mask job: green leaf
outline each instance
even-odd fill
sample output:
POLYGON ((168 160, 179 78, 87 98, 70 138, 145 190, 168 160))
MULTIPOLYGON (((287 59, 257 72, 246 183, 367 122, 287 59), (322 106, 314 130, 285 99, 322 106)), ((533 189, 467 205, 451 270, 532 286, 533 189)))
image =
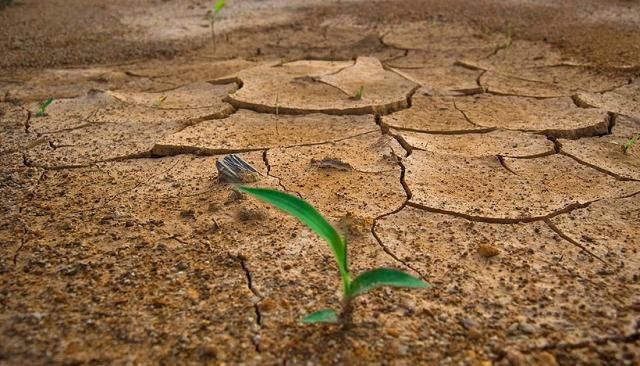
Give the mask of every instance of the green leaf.
POLYGON ((302 320, 302 322, 307 324, 322 323, 329 323, 333 324, 338 323, 338 316, 335 310, 331 309, 324 309, 319 311, 312 313, 306 316, 302 320))
POLYGON ((360 275, 352 282, 350 295, 348 296, 352 298, 366 293, 376 288, 383 286, 415 288, 427 288, 431 286, 430 284, 405 272, 399 270, 384 268, 380 268, 365 272, 360 275))
POLYGON ((41 104, 41 108, 45 109, 47 107, 52 103, 54 99, 51 97, 49 97, 46 101, 41 104))
POLYGON ((226 4, 225 0, 218 0, 215 6, 215 8, 214 13, 216 14, 220 12, 225 6, 226 4))
POLYGON ((640 135, 636 136, 638 137, 633 137, 626 141, 623 145, 623 149, 625 154, 628 154, 640 138, 640 135))
POLYGON ((47 100, 40 104, 40 107, 37 113, 36 114, 37 117, 42 117, 46 115, 46 108, 52 103, 54 99, 51 97, 47 99, 47 100))
POLYGON ((336 258, 337 263, 345 285, 345 292, 348 291, 350 281, 348 271, 346 243, 331 224, 311 205, 305 201, 293 195, 275 190, 262 188, 255 188, 243 186, 238 186, 239 190, 270 204, 275 206, 300 220, 321 237, 327 241, 336 258))

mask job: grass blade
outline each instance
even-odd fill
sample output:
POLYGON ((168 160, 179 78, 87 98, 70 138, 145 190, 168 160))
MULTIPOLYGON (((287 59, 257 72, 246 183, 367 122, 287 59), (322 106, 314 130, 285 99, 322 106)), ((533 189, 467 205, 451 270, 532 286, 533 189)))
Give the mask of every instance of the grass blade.
POLYGON ((216 13, 216 14, 220 12, 225 6, 226 5, 225 0, 220 0, 216 3, 214 12, 216 13))
POLYGON ((41 108, 45 109, 46 108, 52 103, 54 99, 51 97, 49 97, 46 101, 42 103, 41 108))
POLYGON ((338 233, 332 225, 327 222, 324 218, 315 208, 305 201, 295 196, 279 191, 270 189, 239 186, 239 190, 263 201, 271 204, 291 215, 296 217, 321 237, 328 242, 335 256, 342 276, 348 278, 348 269, 346 251, 346 244, 344 240, 338 233))
POLYGON ((383 286, 415 288, 427 288, 431 286, 430 284, 405 272, 399 270, 384 268, 380 268, 365 272, 360 275, 352 281, 350 296, 352 298, 366 293, 376 288, 383 286))
POLYGON ((331 309, 324 309, 319 311, 312 313, 306 316, 302 320, 302 322, 307 324, 322 323, 328 323, 333 324, 338 323, 339 319, 338 320, 338 315, 335 310, 331 309))
POLYGON ((50 96, 47 100, 40 104, 39 110, 37 111, 36 116, 37 117, 44 117, 46 114, 46 108, 52 103, 54 99, 51 97, 50 96))

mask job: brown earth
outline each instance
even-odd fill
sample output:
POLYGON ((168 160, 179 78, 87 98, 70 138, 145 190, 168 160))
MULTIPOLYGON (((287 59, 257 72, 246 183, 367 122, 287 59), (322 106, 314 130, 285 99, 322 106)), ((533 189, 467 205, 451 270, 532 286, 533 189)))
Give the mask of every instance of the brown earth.
POLYGON ((640 4, 636 1, 440 1, 230 0, 216 22, 216 49, 211 42, 204 1, 18 0, 0 10, 0 365, 75 364, 251 364, 640 365, 640 146, 624 152, 622 145, 640 133, 640 4), (305 198, 349 234, 349 255, 353 273, 381 266, 404 269, 434 284, 428 291, 381 289, 357 300, 352 328, 301 325, 299 318, 308 312, 340 304, 339 276, 327 245, 295 220, 218 182, 215 161, 235 152, 259 171, 258 186, 285 190, 305 198), (54 97, 44 117, 35 116, 41 101, 54 97), (363 98, 353 98, 362 86, 363 98))

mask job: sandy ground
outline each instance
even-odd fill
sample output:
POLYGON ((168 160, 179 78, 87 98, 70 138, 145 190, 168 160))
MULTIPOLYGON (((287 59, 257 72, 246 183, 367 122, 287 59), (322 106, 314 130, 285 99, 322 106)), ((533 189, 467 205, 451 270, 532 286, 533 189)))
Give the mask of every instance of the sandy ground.
POLYGON ((0 365, 45 364, 230 364, 638 365, 640 361, 640 242, 640 146, 624 152, 623 144, 640 133, 640 3, 633 1, 340 1, 230 0, 216 22, 215 49, 205 15, 211 4, 203 1, 155 1, 17 0, 0 11, 0 365), (340 304, 339 275, 327 245, 295 220, 218 182, 215 162, 233 152, 259 171, 258 186, 282 189, 305 198, 347 233, 353 273, 383 266, 406 270, 434 285, 426 290, 381 289, 356 301, 353 328, 301 325, 304 313, 340 304), (40 102, 54 97, 44 116, 37 116, 40 102))

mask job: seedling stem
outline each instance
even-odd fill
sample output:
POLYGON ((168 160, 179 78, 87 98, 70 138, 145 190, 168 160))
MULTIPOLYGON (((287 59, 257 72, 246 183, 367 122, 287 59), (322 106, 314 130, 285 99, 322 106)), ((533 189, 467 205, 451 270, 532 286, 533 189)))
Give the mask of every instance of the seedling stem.
POLYGON ((215 23, 215 19, 218 13, 224 8, 226 4, 225 0, 218 0, 215 5, 214 9, 208 11, 207 16, 209 20, 210 24, 212 43, 213 49, 215 53, 216 50, 216 44, 215 23))

